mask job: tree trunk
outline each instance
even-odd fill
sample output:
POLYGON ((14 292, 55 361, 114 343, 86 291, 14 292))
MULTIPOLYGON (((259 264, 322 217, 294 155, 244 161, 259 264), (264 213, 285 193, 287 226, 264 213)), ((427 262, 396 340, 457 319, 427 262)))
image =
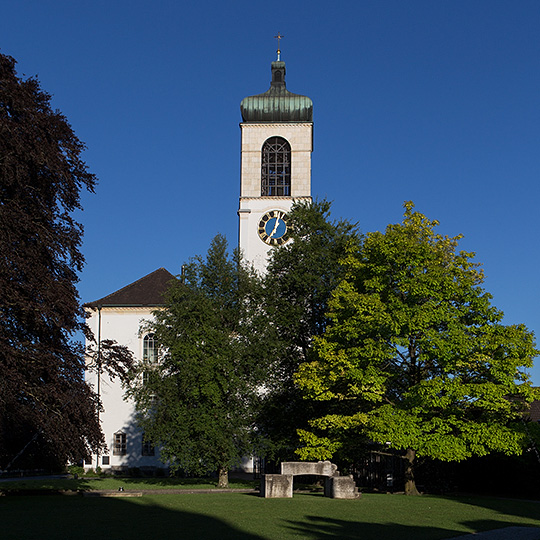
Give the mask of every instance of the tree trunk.
POLYGON ((415 450, 408 448, 405 457, 406 461, 405 472, 405 495, 420 495, 416 487, 414 475, 414 470, 415 450))
POLYGON ((219 467, 218 474, 218 483, 217 487, 220 488, 227 488, 229 487, 228 476, 228 469, 224 467, 219 467))

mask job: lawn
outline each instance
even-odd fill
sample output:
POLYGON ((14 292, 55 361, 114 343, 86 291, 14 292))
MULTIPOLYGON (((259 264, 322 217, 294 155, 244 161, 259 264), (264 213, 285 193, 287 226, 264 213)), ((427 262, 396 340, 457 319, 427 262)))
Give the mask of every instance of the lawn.
MULTIPOLYGON (((217 480, 210 478, 141 478, 119 477, 82 477, 77 479, 71 478, 61 478, 29 479, 0 482, 0 491, 23 490, 33 490, 83 491, 96 490, 117 490, 121 486, 127 491, 154 490, 179 489, 215 489, 217 480)), ((247 481, 231 478, 229 482, 231 488, 246 489, 252 489, 259 485, 260 481, 247 481)))
POLYGON ((368 494, 357 500, 343 500, 327 499, 318 494, 295 494, 293 499, 264 499, 252 494, 232 493, 169 494, 164 492, 135 498, 103 498, 78 496, 0 496, 1 539, 25 540, 118 538, 131 540, 155 538, 159 540, 182 539, 286 540, 291 539, 320 540, 331 538, 373 540, 431 540, 448 538, 472 532, 517 525, 540 527, 540 502, 535 502, 473 497, 452 498, 428 496, 414 497, 368 494))

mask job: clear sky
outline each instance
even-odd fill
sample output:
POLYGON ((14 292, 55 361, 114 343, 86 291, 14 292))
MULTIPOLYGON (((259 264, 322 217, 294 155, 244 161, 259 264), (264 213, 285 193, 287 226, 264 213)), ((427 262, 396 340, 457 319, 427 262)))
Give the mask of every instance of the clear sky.
MULTIPOLYGON (((493 294, 493 304, 505 312, 505 323, 522 323, 540 335, 538 216, 540 189, 540 6, 539 0, 382 0, 261 2, 257 1, 21 0, 4 3, 0 20, 0 52, 15 57, 20 75, 36 76, 86 145, 85 160, 100 182, 95 195, 83 195, 84 212, 78 216, 85 228, 84 254, 87 262, 79 286, 82 301, 96 300, 162 266, 175 274, 190 256, 205 253, 214 234, 224 233, 232 246, 237 244, 240 148, 239 105, 243 97, 265 91, 270 83, 270 62, 275 59, 276 33, 282 33, 282 59, 287 63, 287 89, 313 98, 314 108, 313 196, 333 200, 333 215, 358 222, 363 232, 383 230, 387 224, 401 221, 404 200, 413 200, 418 210, 441 223, 439 232, 450 235, 463 234, 462 249, 475 252, 486 273, 485 288, 493 294)), ((540 386, 540 358, 532 378, 540 386)))

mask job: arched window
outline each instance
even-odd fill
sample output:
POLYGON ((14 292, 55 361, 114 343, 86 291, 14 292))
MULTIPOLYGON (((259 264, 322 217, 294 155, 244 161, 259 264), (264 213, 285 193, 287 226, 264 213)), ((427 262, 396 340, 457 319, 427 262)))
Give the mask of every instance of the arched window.
POLYGON ((148 334, 144 337, 143 344, 143 360, 147 363, 153 364, 157 363, 158 357, 158 349, 154 334, 148 334))
POLYGON ((263 145, 262 150, 261 185, 261 196, 290 196, 291 192, 291 148, 289 142, 283 138, 275 136, 267 139, 263 145))

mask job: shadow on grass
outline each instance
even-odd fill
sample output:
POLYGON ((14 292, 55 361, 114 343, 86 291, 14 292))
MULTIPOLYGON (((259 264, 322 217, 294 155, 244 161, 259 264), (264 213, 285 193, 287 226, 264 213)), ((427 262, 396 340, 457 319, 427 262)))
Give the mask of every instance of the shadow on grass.
POLYGON ((409 498, 402 495, 368 496, 356 503, 349 501, 334 501, 330 506, 322 505, 317 513, 307 512, 302 516, 288 517, 286 526, 291 532, 291 537, 298 537, 313 540, 327 540, 331 538, 371 540, 401 540, 405 539, 424 540, 438 540, 454 538, 466 534, 518 526, 533 527, 540 527, 540 502, 471 497, 433 497, 409 498))
MULTIPOLYGON (((29 497, 4 497, 0 499, 0 518, 2 522, 1 540, 25 540, 34 539, 47 540, 68 539, 81 540, 101 538, 128 538, 132 540, 155 538, 162 540, 184 539, 211 540, 215 539, 246 540, 265 540, 265 538, 241 530, 219 518, 178 508, 165 500, 160 505, 151 500, 136 499, 92 498, 80 496, 48 497, 29 497)), ((212 496, 208 496, 208 507, 212 506, 212 496)))
POLYGON ((402 496, 373 496, 354 501, 340 501, 313 494, 295 495, 293 499, 263 499, 250 493, 242 494, 221 493, 207 494, 169 494, 163 493, 134 498, 106 498, 77 495, 58 497, 0 497, 1 539, 6 540, 30 540, 120 538, 135 540, 153 538, 161 540, 177 539, 188 540, 267 540, 280 539, 327 540, 331 538, 371 540, 439 540, 451 538, 470 532, 501 528, 518 525, 540 525, 533 508, 523 509, 519 515, 514 504, 509 507, 504 504, 513 501, 452 499, 448 502, 440 498, 423 498, 411 500, 402 496), (512 514, 524 516, 523 521, 512 520, 512 514))
POLYGON ((290 528, 297 537, 315 540, 326 540, 330 538, 338 538, 342 540, 402 540, 406 539, 423 540, 434 540, 445 539, 460 535, 463 531, 449 530, 439 528, 420 526, 410 526, 392 523, 384 524, 351 521, 315 516, 306 516, 303 522, 290 523, 290 528))
MULTIPOLYGON (((337 538, 341 540, 402 540, 406 539, 423 540, 437 540, 450 539, 464 535, 468 533, 462 529, 446 529, 439 527, 416 526, 392 523, 385 524, 364 522, 359 522, 315 516, 306 516, 302 522, 290 522, 289 527, 295 538, 301 538, 313 540, 327 540, 331 538, 337 538)), ((480 520, 461 523, 473 531, 477 532, 516 526, 517 523, 494 520, 480 520)))
POLYGON ((475 507, 484 508, 495 512, 502 515, 513 516, 533 520, 539 522, 540 518, 540 501, 532 500, 524 500, 508 498, 501 498, 472 496, 470 497, 453 497, 448 499, 453 500, 459 500, 462 504, 466 504, 475 507))
POLYGON ((463 503, 486 508, 497 511, 519 516, 537 519, 540 517, 540 500, 525 500, 513 498, 505 498, 469 496, 462 496, 460 497, 452 497, 453 500, 458 500, 463 503))

